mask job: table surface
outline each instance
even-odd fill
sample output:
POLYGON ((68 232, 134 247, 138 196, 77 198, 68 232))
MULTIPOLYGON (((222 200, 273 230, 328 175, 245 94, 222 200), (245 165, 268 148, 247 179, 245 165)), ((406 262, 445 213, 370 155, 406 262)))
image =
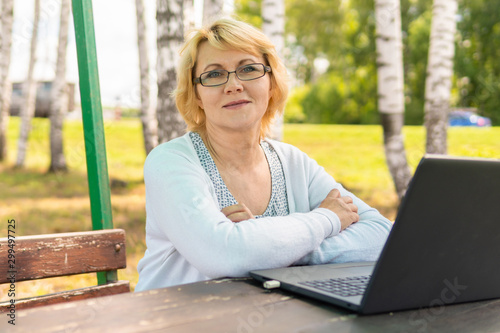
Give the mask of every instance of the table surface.
POLYGON ((16 326, 8 325, 8 318, 0 319, 0 332, 162 332, 233 332, 242 333, 267 332, 413 332, 500 332, 500 300, 493 300, 461 304, 429 309, 424 309, 366 316, 358 315, 334 306, 280 290, 264 290, 261 284, 251 279, 221 279, 141 292, 122 294, 25 310, 16 312, 16 326))

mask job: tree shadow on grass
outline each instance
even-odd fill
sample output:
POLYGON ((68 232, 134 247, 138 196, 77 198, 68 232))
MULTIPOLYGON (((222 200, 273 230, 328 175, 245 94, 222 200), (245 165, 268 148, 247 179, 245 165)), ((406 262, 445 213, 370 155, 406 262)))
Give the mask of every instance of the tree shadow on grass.
MULTIPOLYGON (((10 168, 0 168, 0 187, 3 189, 0 192, 0 200, 5 199, 14 199, 29 198, 33 199, 40 198, 47 198, 51 197, 62 198, 89 197, 88 181, 87 174, 74 171, 50 173, 42 172, 37 170, 10 168)), ((110 189, 112 194, 125 194, 136 189, 143 184, 143 180, 125 180, 113 177, 110 177, 110 189)))
MULTIPOLYGON (((8 219, 16 219, 16 235, 28 235, 83 231, 92 230, 92 225, 87 174, 73 171, 61 173, 46 173, 38 170, 5 168, 0 168, 0 200, 2 204, 2 211, 8 219)), ((111 189, 112 218, 114 227, 124 229, 127 234, 127 251, 137 251, 143 253, 144 249, 145 219, 144 185, 142 180, 118 180, 119 186, 111 189)), ((1 236, 6 234, 6 224, 0 226, 1 236)))
POLYGON ((86 174, 74 172, 45 173, 28 169, 3 168, 0 174, 0 186, 4 189, 0 193, 0 199, 39 198, 55 197, 64 198, 68 198, 84 196, 88 196, 88 191, 87 178, 86 174))

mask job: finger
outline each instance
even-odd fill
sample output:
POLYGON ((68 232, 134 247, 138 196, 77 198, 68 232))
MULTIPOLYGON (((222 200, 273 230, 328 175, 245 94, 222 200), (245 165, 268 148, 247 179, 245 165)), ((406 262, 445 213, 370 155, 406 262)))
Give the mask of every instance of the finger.
POLYGON ((358 211, 358 207, 356 205, 352 204, 348 204, 348 206, 352 212, 357 213, 358 211))
POLYGON ((246 212, 237 212, 227 216, 227 218, 236 223, 239 222, 247 220, 252 218, 251 215, 246 212))
POLYGON ((334 198, 338 198, 341 197, 340 191, 337 189, 333 189, 329 192, 328 196, 330 196, 334 198))
POLYGON ((353 199, 352 198, 348 196, 345 196, 341 198, 343 199, 341 200, 345 200, 343 201, 349 204, 352 204, 353 203, 353 199))
POLYGON ((251 212, 249 211, 245 211, 243 212, 237 212, 228 216, 227 218, 231 220, 233 222, 239 222, 253 219, 255 218, 251 212))
POLYGON ((353 212, 352 211, 349 215, 349 221, 351 221, 351 223, 355 223, 359 221, 359 219, 360 219, 358 214, 353 212))
POLYGON ((356 213, 355 214, 355 221, 352 223, 355 223, 359 221, 360 220, 360 216, 356 213))
POLYGON ((237 204, 229 206, 223 208, 221 211, 226 217, 232 214, 239 212, 244 212, 246 207, 247 206, 245 206, 241 204, 237 204))

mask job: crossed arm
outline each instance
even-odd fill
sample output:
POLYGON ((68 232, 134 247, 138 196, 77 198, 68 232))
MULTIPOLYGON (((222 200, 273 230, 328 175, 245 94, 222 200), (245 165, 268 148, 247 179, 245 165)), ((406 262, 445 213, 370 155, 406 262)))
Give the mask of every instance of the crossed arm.
MULTIPOLYGON (((361 218, 358 214, 358 207, 354 201, 352 196, 346 195, 342 196, 338 189, 332 189, 318 207, 328 209, 337 215, 341 224, 341 232, 335 236, 327 238, 321 243, 319 247, 305 256, 295 263, 295 265, 307 265, 322 264, 334 262, 344 262, 373 261, 377 260, 382 249, 388 234, 392 226, 392 223, 380 215, 375 209, 369 208, 364 210, 361 218)), ((253 215, 247 207, 241 202, 235 205, 226 207, 222 209, 222 213, 233 222, 237 223, 245 220, 254 219, 253 215)), ((358 202, 360 199, 354 199, 358 202)))
POLYGON ((287 174, 294 182, 291 192, 296 191, 290 202, 292 206, 290 215, 257 219, 241 204, 218 210, 215 195, 209 184, 210 180, 204 174, 202 167, 194 162, 196 156, 168 152, 150 156, 145 168, 146 202, 149 228, 156 238, 165 237, 188 262, 207 277, 214 278, 226 276, 246 276, 249 270, 332 262, 370 260, 378 256, 392 224, 376 211, 347 191, 320 167, 299 156, 291 156, 295 171, 287 174))

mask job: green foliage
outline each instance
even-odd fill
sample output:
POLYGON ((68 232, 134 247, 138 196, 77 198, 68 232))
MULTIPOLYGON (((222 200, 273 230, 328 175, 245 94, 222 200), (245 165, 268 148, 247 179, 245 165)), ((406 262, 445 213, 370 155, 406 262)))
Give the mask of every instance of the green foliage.
POLYGON ((461 19, 458 23, 458 28, 461 33, 457 38, 455 64, 456 86, 458 105, 466 107, 476 107, 486 116, 490 117, 495 124, 500 124, 500 4, 500 0, 459 0, 461 19))
POLYGON ((291 46, 303 51, 306 61, 297 68, 297 78, 305 80, 309 92, 300 98, 302 110, 307 122, 320 123, 369 124, 378 122, 375 97, 376 93, 375 43, 371 37, 374 33, 374 24, 372 12, 367 5, 371 2, 367 0, 345 1, 306 1, 292 0, 287 3, 287 32, 292 34, 297 38, 291 46), (319 56, 326 58, 330 64, 326 73, 318 77, 314 67, 314 60, 319 56), (359 6, 359 10, 353 6, 359 6))
MULTIPOLYGON (((480 114, 490 117, 494 124, 500 124, 500 64, 498 60, 500 53, 500 0, 459 0, 454 66, 454 72, 451 103, 452 107, 470 107, 477 108, 480 114)), ((421 124, 423 119, 426 69, 432 13, 432 0, 402 0, 402 12, 404 37, 404 52, 406 93, 406 124, 421 124)))
POLYGON ((307 84, 293 89, 287 101, 287 104, 285 109, 284 118, 284 123, 302 123, 306 121, 306 116, 303 111, 302 103, 305 97, 309 92, 310 88, 307 84))
POLYGON ((289 0, 285 2, 286 4, 286 22, 285 31, 288 36, 293 36, 288 42, 289 46, 297 53, 307 61, 299 61, 296 69, 294 69, 299 79, 304 80, 306 83, 311 81, 313 76, 313 60, 319 56, 323 56, 329 59, 341 60, 340 55, 340 50, 338 46, 341 42, 343 36, 339 34, 343 21, 343 9, 341 4, 341 0, 318 0, 314 1, 294 0, 289 0))
MULTIPOLYGON (((286 56, 286 62, 296 80, 307 87, 302 91, 294 90, 291 97, 296 99, 289 104, 290 114, 305 114, 305 121, 322 122, 377 123, 376 57, 375 34, 374 0, 286 0, 286 42, 289 52, 286 56), (328 59, 329 63, 326 73, 320 74, 315 71, 314 62, 318 58, 328 59)), ((476 107, 481 114, 492 118, 494 124, 500 124, 500 30, 500 0, 459 0, 452 98, 452 107, 476 107)), ((405 120, 407 124, 423 124, 425 83, 433 0, 401 0, 406 111, 405 120)), ((262 0, 235 0, 238 15, 257 26, 261 26, 260 9, 262 0)), ((292 121, 304 121, 291 115, 292 121)))
POLYGON ((432 11, 427 10, 408 23, 407 27, 408 31, 404 40, 404 58, 405 80, 405 95, 406 99, 405 120, 406 124, 421 124, 424 117, 424 109, 425 87, 426 71, 428 55, 432 11))
POLYGON ((260 29, 262 25, 261 6, 262 0, 236 0, 235 3, 235 13, 238 18, 260 29))
POLYGON ((371 67, 358 67, 351 76, 345 77, 339 76, 337 72, 333 71, 326 76, 321 77, 316 84, 310 86, 306 94, 302 91, 304 95, 300 100, 307 122, 314 123, 339 123, 348 124, 373 123, 377 121, 378 117, 374 100, 369 98, 367 92, 376 89, 376 78, 370 74, 371 67))

